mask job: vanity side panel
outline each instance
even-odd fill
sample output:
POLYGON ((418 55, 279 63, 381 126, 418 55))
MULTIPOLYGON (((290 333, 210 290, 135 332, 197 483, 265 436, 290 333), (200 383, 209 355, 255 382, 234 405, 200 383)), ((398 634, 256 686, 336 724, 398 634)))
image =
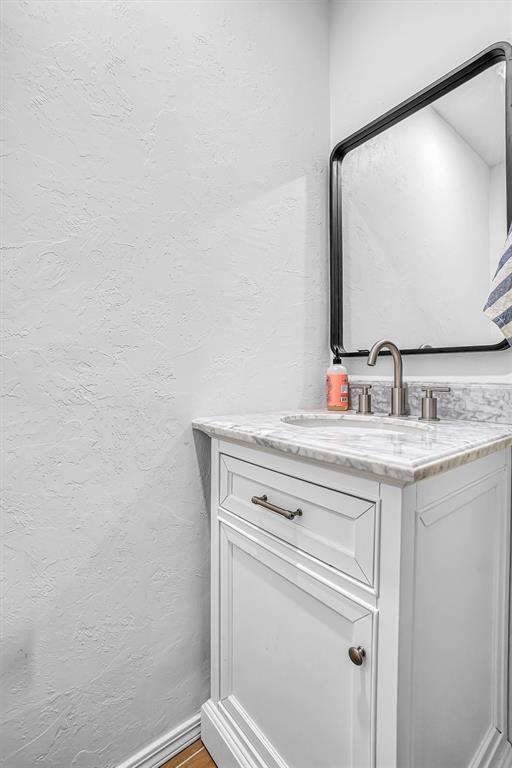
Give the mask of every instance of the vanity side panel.
POLYGON ((400 608, 397 675, 398 673, 397 762, 398 768, 412 768, 412 728, 413 720, 412 705, 414 642, 413 638, 415 597, 415 547, 418 486, 416 484, 403 489, 402 507, 400 564, 400 608))
POLYGON ((219 491, 219 442, 216 438, 211 441, 211 462, 210 529, 211 543, 210 560, 211 564, 210 569, 210 668, 211 685, 210 694, 212 700, 217 702, 220 697, 219 665, 220 657, 220 617, 219 596, 219 528, 217 502, 219 491))
MULTIPOLYGON (((410 612, 402 615, 401 658, 404 662, 402 691, 403 705, 401 766, 411 768, 430 768, 434 765, 448 765, 452 768, 477 768, 494 764, 497 755, 506 748, 507 707, 506 703, 510 516, 507 500, 509 481, 508 455, 504 452, 446 473, 437 487, 434 479, 419 483, 413 547, 414 557, 413 599, 410 612), (409 643, 408 623, 413 625, 409 643)), ((407 575, 406 568, 402 576, 405 590, 407 575)))
MULTIPOLYGON (((405 635, 402 627, 405 601, 401 591, 401 585, 411 582, 411 574, 405 575, 404 561, 407 557, 407 548, 409 543, 404 535, 404 527, 408 531, 408 521, 414 521, 416 498, 416 485, 401 488, 382 483, 380 488, 381 506, 380 535, 378 545, 380 578, 377 673, 376 678, 376 765, 385 768, 395 768, 399 763, 402 728, 401 716, 403 712, 400 706, 403 699, 400 695, 404 664, 399 651, 400 643, 405 635)), ((412 768, 407 763, 403 763, 403 768, 412 768)), ((406 639, 405 646, 411 645, 406 639)), ((409 624, 409 639, 411 633, 409 624)))

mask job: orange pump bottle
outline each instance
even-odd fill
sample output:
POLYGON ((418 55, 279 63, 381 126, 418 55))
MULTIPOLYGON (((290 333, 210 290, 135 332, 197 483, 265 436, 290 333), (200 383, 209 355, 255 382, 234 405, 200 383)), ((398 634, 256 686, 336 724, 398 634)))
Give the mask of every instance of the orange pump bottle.
POLYGON ((349 397, 348 386, 348 376, 346 368, 342 364, 342 360, 337 354, 333 360, 333 364, 328 368, 326 376, 326 399, 327 409, 333 411, 344 411, 348 410, 349 397))

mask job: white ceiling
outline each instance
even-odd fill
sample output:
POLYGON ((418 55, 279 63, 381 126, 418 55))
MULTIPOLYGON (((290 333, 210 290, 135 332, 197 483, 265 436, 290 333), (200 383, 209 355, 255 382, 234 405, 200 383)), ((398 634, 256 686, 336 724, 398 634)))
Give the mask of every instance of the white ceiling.
POLYGON ((505 155, 505 67, 504 62, 499 62, 431 104, 432 107, 479 155, 491 167, 503 162, 505 155))

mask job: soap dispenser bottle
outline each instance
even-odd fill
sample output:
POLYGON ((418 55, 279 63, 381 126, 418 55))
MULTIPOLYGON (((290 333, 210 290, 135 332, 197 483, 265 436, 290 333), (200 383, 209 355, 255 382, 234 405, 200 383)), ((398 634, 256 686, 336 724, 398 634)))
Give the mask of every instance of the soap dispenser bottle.
POLYGON ((348 384, 348 376, 346 368, 342 365, 342 361, 340 355, 336 354, 333 360, 333 364, 328 368, 326 376, 326 397, 327 409, 333 411, 344 411, 348 410, 349 397, 348 384))

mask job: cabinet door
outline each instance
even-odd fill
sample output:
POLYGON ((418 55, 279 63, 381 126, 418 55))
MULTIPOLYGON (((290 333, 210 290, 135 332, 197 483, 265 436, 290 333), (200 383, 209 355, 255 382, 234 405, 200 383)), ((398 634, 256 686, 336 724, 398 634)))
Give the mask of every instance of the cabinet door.
POLYGON ((360 605, 314 575, 314 564, 309 572, 294 563, 292 549, 281 550, 278 542, 263 532, 247 533, 235 523, 220 516, 220 700, 225 712, 241 731, 268 768, 369 768, 372 764, 372 686, 374 615, 368 607, 360 605), (365 648, 365 657, 361 666, 355 666, 347 653, 351 646, 365 648))

